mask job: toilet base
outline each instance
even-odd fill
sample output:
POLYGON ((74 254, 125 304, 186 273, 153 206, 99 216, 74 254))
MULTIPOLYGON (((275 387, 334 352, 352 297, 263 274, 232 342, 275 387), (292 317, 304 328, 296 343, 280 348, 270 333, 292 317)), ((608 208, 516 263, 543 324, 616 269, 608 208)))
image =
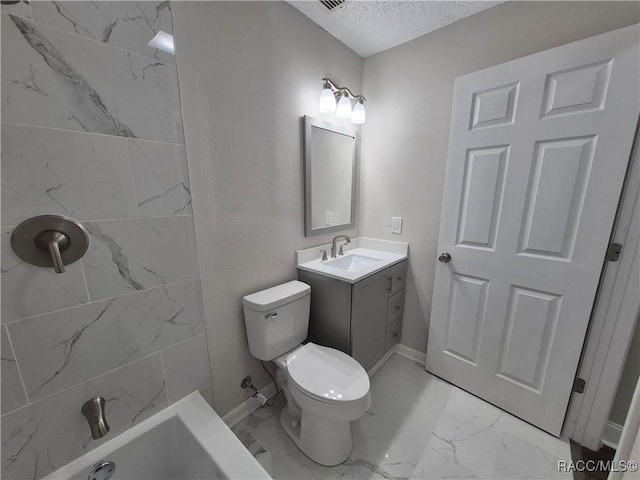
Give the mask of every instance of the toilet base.
POLYGON ((351 421, 337 421, 333 422, 324 417, 320 417, 309 412, 302 411, 302 417, 299 421, 290 412, 286 405, 282 410, 280 417, 281 425, 287 434, 304 454, 315 462, 325 466, 335 466, 341 464, 350 457, 353 445, 351 430, 351 421))

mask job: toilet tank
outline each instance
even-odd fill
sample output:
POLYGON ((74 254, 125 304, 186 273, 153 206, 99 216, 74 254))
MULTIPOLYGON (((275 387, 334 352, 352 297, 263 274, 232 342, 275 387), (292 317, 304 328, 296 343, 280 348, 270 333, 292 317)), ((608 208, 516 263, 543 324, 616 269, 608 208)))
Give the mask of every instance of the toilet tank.
POLYGON ((299 281, 291 281, 286 283, 264 290, 243 297, 244 316, 250 351, 253 356, 262 360, 271 360, 286 353, 302 343, 306 339, 309 325, 310 297, 311 286, 299 281))

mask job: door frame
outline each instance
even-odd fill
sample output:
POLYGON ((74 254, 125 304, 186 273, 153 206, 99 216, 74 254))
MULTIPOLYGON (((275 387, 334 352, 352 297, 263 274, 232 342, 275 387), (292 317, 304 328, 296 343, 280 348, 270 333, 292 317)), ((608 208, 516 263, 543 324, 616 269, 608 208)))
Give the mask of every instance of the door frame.
POLYGON ((578 443, 592 450, 599 450, 620 379, 636 320, 640 311, 640 300, 637 294, 640 288, 640 229, 637 222, 640 214, 640 121, 637 126, 626 178, 623 187, 610 242, 622 243, 623 247, 619 260, 615 262, 605 262, 597 295, 577 374, 586 381, 584 392, 572 394, 562 433, 578 443))

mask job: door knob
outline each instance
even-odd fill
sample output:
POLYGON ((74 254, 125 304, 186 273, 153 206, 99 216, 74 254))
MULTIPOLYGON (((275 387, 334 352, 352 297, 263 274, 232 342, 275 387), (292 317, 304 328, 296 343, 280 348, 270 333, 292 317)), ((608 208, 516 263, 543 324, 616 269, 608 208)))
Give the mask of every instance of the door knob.
POLYGON ((450 262, 452 257, 451 256, 449 253, 446 252, 439 255, 438 260, 442 263, 446 263, 450 262))

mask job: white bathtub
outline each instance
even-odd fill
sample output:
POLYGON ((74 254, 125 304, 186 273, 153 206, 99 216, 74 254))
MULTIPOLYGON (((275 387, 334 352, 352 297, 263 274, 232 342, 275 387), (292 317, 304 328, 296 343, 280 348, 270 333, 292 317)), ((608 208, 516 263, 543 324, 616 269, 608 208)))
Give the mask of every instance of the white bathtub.
POLYGON ((158 480, 271 479, 267 473, 199 394, 195 392, 139 424, 45 477, 44 480, 85 480, 95 464, 103 460, 115 462, 116 467, 111 480, 158 480))

